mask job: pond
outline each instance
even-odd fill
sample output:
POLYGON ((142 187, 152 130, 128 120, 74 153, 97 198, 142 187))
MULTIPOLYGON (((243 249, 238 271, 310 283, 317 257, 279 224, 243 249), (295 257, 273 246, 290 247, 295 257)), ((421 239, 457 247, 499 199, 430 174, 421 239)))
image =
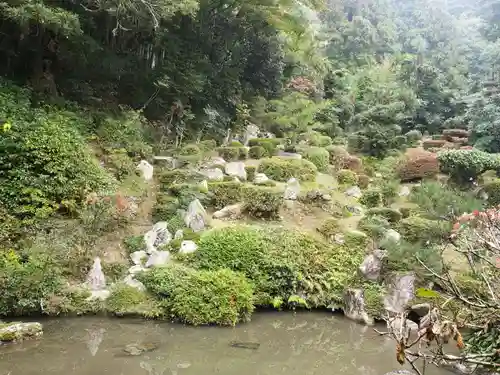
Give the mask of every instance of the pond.
MULTIPOLYGON (((389 371, 402 368, 395 359, 395 343, 389 338, 380 336, 368 327, 356 324, 340 316, 319 312, 267 312, 254 314, 252 322, 232 328, 210 327, 193 327, 162 322, 96 317, 54 319, 43 321, 45 331, 43 339, 0 347, 0 375, 155 375, 279 375, 309 375, 317 374, 382 375, 389 371), (130 344, 156 349, 132 357, 123 350, 130 344), (251 348, 232 347, 233 342, 258 343, 251 348)), ((429 367, 426 375, 442 375, 451 373, 429 367)))

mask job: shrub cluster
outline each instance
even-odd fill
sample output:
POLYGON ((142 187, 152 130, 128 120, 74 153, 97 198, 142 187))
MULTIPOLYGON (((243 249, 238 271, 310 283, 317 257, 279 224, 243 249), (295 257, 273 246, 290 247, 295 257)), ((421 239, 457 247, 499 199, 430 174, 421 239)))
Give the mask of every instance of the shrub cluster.
POLYGON ((251 146, 249 150, 249 157, 253 159, 260 159, 267 156, 270 156, 265 148, 261 146, 251 146))
POLYGON ((275 219, 279 217, 279 212, 284 202, 282 190, 272 187, 250 185, 243 188, 243 197, 244 205, 243 210, 252 216, 260 218, 266 218, 275 219))
POLYGON ((309 161, 305 160, 290 159, 286 158, 272 157, 274 158, 263 159, 258 168, 258 173, 263 173, 273 180, 277 181, 286 182, 292 177, 294 177, 302 181, 313 181, 316 179, 317 169, 315 165, 309 161))
POLYGON ((305 150, 303 154, 306 160, 308 160, 314 164, 320 172, 327 172, 329 163, 329 154, 327 150, 323 148, 319 147, 310 147, 305 150))
POLYGON ((395 223, 401 220, 402 218, 402 214, 399 210, 388 207, 375 207, 369 209, 366 214, 368 216, 377 216, 382 217, 386 219, 391 223, 395 223))
POLYGON ((242 201, 243 195, 243 184, 239 182, 231 181, 227 182, 213 182, 209 183, 209 197, 210 197, 212 206, 217 209, 221 209, 228 205, 237 203, 242 201))
POLYGON ((411 216, 401 220, 398 227, 401 234, 406 241, 413 243, 424 242, 428 241, 433 242, 441 242, 448 237, 451 228, 448 222, 440 220, 431 220, 417 216, 411 216))
POLYGON ((259 146, 265 149, 266 151, 266 155, 270 157, 271 156, 273 156, 276 152, 277 146, 280 144, 281 140, 276 138, 257 138, 253 139, 249 139, 249 146, 251 147, 255 146, 259 146))
POLYGON ((410 181, 418 179, 431 178, 436 176, 439 172, 439 162, 436 154, 429 152, 416 149, 410 149, 403 157, 400 161, 397 167, 397 172, 401 181, 410 181))
POLYGON ((495 155, 474 149, 472 150, 448 150, 437 153, 441 172, 448 174, 456 183, 469 183, 473 180, 477 179, 479 175, 488 170, 496 170, 499 165, 499 158, 495 155))
POLYGON ((500 180, 494 180, 484 185, 483 190, 487 195, 488 197, 488 204, 491 206, 498 206, 500 203, 500 180))
POLYGON ((358 182, 358 176, 353 171, 346 169, 344 169, 339 171, 337 175, 337 179, 340 184, 352 185, 356 185, 358 182))
POLYGON ((365 207, 370 208, 379 206, 382 202, 382 196, 380 190, 376 189, 369 189, 364 192, 359 201, 362 205, 363 204, 365 207))
POLYGON ((323 235, 326 239, 331 239, 335 234, 339 233, 341 228, 340 227, 339 220, 335 218, 326 218, 317 229, 317 231, 323 235))

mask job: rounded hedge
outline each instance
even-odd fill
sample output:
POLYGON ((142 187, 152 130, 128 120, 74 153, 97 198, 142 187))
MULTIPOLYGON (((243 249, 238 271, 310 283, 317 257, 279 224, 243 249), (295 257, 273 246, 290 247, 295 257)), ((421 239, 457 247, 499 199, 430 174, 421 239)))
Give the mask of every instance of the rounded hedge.
POLYGON ((324 172, 328 171, 329 159, 329 154, 327 150, 323 148, 319 147, 310 147, 304 151, 304 157, 315 165, 319 171, 324 172))
POLYGON ((285 182, 294 177, 302 181, 313 181, 316 179, 317 167, 311 162, 307 160, 287 159, 289 158, 272 157, 274 158, 263 159, 259 165, 258 172, 266 174, 271 179, 276 181, 285 182))

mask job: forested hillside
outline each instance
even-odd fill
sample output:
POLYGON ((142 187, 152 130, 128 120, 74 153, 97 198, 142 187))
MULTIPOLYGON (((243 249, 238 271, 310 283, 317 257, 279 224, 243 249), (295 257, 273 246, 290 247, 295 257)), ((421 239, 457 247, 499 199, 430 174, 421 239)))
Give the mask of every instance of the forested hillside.
MULTIPOLYGON (((0 0, 0 290, 0 316, 102 312, 174 319, 193 324, 232 324, 249 319, 255 307, 340 308, 349 316, 368 322, 390 310, 382 298, 391 290, 390 275, 412 272, 416 287, 437 287, 426 298, 447 300, 441 319, 453 325, 452 336, 463 350, 459 328, 473 327, 476 336, 467 339, 466 353, 489 353, 500 341, 497 331, 500 276, 491 254, 500 255, 496 234, 500 196, 500 105, 499 79, 500 50, 500 0, 59 0, 0 0), (366 257, 380 263, 375 277, 358 272, 366 257), (366 300, 366 311, 353 314, 349 295, 366 300), (192 294, 205 288, 215 299, 191 298, 192 294), (99 278, 85 279, 93 264, 99 278), (462 259, 451 267, 449 252, 462 259), (87 290, 94 281, 105 290, 87 290), (102 281, 100 260, 109 284, 102 281)), ((486 354, 484 367, 498 367, 498 353, 486 354)))

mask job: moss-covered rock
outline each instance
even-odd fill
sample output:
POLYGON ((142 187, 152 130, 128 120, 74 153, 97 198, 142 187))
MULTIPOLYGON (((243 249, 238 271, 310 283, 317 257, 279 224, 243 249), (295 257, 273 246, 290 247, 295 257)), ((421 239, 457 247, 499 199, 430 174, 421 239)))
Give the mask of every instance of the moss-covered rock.
POLYGON ((148 318, 157 318, 163 316, 163 311, 158 301, 147 293, 134 287, 123 284, 117 284, 113 288, 109 297, 106 301, 106 311, 110 312, 118 316, 140 316, 148 318))
POLYGON ((395 223, 401 220, 402 218, 402 213, 398 210, 393 208, 387 207, 373 207, 375 208, 370 208, 366 213, 367 216, 378 216, 382 217, 386 219, 390 222, 395 223))
POLYGON ((43 333, 43 328, 41 324, 37 322, 24 323, 20 322, 14 322, 10 323, 0 323, 0 343, 5 343, 21 341, 32 338, 40 337, 43 333))

